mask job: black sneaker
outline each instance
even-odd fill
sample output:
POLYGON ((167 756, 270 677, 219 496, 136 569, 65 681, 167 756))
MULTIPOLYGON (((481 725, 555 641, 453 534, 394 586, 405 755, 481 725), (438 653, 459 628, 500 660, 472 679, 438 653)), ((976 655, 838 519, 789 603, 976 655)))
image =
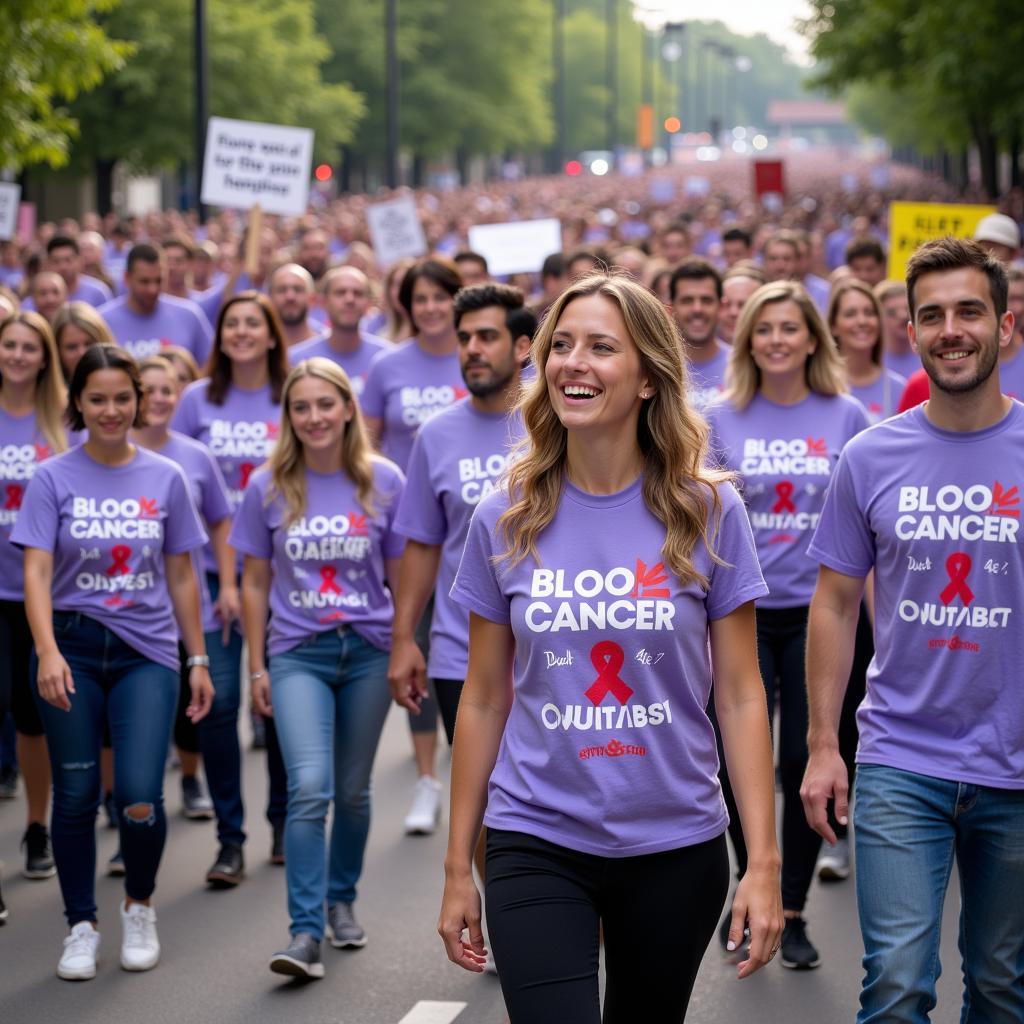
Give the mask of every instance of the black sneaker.
POLYGON ((806 933, 806 922, 800 917, 786 919, 781 940, 781 958, 783 966, 791 969, 802 970, 808 970, 818 967, 820 963, 820 958, 817 950, 809 940, 806 933))
POLYGON ((115 803, 114 796, 112 791, 105 791, 103 798, 103 805, 107 820, 106 827, 111 830, 118 828, 118 814, 115 803))
POLYGON ((322 978, 325 970, 320 955, 320 944, 312 935, 301 933, 292 937, 290 944, 287 948, 274 954, 270 962, 270 970, 275 973, 296 977, 309 979, 322 978))
POLYGON ((236 887, 245 876, 244 859, 241 846, 233 844, 223 844, 215 862, 206 875, 206 881, 212 888, 221 889, 236 887))
POLYGON ((19 775, 17 767, 13 765, 9 765, 0 770, 0 800, 11 800, 15 798, 17 793, 17 783, 19 775))
POLYGON ((360 948, 366 945, 367 939, 365 932, 356 919, 351 904, 347 903, 338 903, 328 908, 327 921, 327 932, 332 946, 336 948, 360 948))
POLYGON ((285 865, 284 822, 275 822, 272 826, 272 843, 270 857, 270 863, 276 865, 285 865))
POLYGON ((51 850, 49 834, 46 826, 40 823, 34 822, 28 826, 23 836, 21 845, 25 850, 25 864, 22 873, 26 878, 39 880, 49 878, 56 874, 56 870, 51 850))

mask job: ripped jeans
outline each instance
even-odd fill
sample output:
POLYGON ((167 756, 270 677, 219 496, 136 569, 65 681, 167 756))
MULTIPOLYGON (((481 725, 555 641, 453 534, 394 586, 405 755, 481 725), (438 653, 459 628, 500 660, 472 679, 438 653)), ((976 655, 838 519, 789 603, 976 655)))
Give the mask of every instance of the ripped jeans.
POLYGON ((70 668, 75 688, 68 713, 39 698, 37 682, 38 662, 32 653, 32 687, 41 711, 53 773, 52 843, 68 924, 96 920, 95 882, 96 868, 95 823, 101 795, 99 758, 105 723, 109 722, 115 765, 114 796, 118 811, 121 848, 125 866, 125 890, 129 898, 142 901, 151 897, 166 837, 166 820, 163 801, 164 768, 179 690, 178 672, 150 660, 97 621, 80 613, 58 612, 53 615, 56 644, 70 668))

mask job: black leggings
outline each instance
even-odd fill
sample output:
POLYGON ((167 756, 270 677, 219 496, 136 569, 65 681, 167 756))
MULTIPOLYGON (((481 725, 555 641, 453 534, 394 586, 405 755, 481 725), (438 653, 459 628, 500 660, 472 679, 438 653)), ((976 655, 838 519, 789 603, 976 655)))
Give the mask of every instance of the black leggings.
POLYGON ((449 746, 453 744, 458 707, 464 683, 463 679, 432 679, 437 702, 449 746))
POLYGON ((530 835, 487 828, 486 911, 491 946, 511 1024, 674 1024, 683 1021, 698 968, 716 927, 728 889, 728 858, 724 835, 698 845, 642 856, 612 859, 570 850, 530 835), (598 965, 602 927, 605 949, 607 980, 603 1016, 599 1003, 598 965))
POLYGON ((42 736, 44 731, 39 711, 33 695, 33 682, 30 669, 30 658, 32 650, 32 639, 23 604, 11 601, 0 601, 0 723, 8 710, 11 712, 17 732, 30 737, 42 736))

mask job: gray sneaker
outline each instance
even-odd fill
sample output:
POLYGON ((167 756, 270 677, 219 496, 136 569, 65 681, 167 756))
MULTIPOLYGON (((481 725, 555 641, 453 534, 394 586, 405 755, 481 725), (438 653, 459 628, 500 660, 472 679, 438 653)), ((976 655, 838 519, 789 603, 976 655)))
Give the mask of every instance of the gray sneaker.
POLYGON ((293 936, 287 948, 274 954, 270 962, 270 968, 272 972, 293 977, 312 979, 324 977, 324 969, 320 954, 320 943, 312 935, 301 933, 293 936))
POLYGON ((328 908, 327 923, 327 934, 333 947, 338 948, 360 948, 366 945, 367 939, 365 931, 356 920, 351 903, 338 903, 328 908))

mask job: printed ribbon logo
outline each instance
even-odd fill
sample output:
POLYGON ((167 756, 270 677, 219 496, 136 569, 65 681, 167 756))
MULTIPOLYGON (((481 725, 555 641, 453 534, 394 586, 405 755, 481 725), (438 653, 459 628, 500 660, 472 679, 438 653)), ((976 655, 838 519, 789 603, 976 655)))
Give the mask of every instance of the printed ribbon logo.
POLYGON ((999 482, 995 481, 993 487, 991 512, 996 515, 1009 516, 1016 518, 1020 518, 1020 498, 1017 485, 1005 491, 999 482))
POLYGON ((156 499, 150 499, 143 497, 139 497, 139 518, 156 518, 158 515, 158 505, 156 499))
POLYGON ((649 568, 639 557, 636 563, 635 584, 630 596, 635 599, 639 598, 641 595, 646 598, 670 598, 670 592, 668 588, 660 587, 668 578, 664 570, 664 564, 660 562, 649 568))
POLYGON ((49 444, 42 443, 44 444, 34 444, 36 460, 41 462, 50 457, 51 451, 49 444))
POLYGON ((965 605, 973 601, 975 595, 966 582, 972 567, 972 560, 968 554, 962 552, 958 552, 949 556, 946 562, 946 570, 950 581, 940 594, 940 599, 944 605, 949 605, 955 597, 959 597, 965 605))
POLYGON ((256 467, 255 463, 245 462, 240 465, 240 487, 243 491, 247 488, 250 476, 256 467))
POLYGON ((117 575, 127 575, 131 572, 128 566, 128 560, 132 553, 131 547, 123 545, 117 545, 112 548, 111 553, 113 560, 112 564, 106 569, 106 575, 111 577, 117 575))
POLYGON ((324 594, 331 593, 329 594, 342 595, 342 590, 336 581, 337 573, 337 568, 334 566, 325 566, 320 569, 321 585, 319 589, 319 593, 324 594))
POLYGON ((772 508, 772 512, 776 514, 785 513, 796 513, 797 509, 792 499, 795 489, 793 482, 783 480, 774 486, 778 499, 772 508))
POLYGON ((828 454, 827 445, 824 438, 820 438, 816 439, 808 437, 806 439, 808 455, 827 456, 828 454))
POLYGON ((624 663, 625 657, 622 648, 612 641, 601 641, 592 648, 590 656, 592 664, 598 675, 594 683, 583 694, 596 706, 601 704, 605 696, 610 692, 621 705, 625 705, 626 701, 633 695, 634 690, 624 682, 618 674, 624 663))
POLYGON ((6 499, 3 509, 16 511, 21 509, 23 494, 23 486, 18 484, 8 484, 5 489, 6 499))

